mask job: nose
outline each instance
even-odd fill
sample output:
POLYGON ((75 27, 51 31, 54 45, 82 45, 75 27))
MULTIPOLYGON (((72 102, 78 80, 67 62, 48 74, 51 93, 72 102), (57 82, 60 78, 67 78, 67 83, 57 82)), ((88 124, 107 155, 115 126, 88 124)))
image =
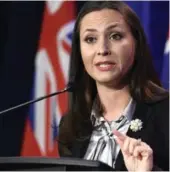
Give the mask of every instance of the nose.
POLYGON ((97 54, 102 56, 106 56, 111 55, 110 47, 109 46, 109 42, 104 38, 105 39, 101 40, 97 54))
POLYGON ((98 55, 107 56, 107 55, 111 55, 111 51, 107 50, 106 50, 102 52, 98 52, 98 55))

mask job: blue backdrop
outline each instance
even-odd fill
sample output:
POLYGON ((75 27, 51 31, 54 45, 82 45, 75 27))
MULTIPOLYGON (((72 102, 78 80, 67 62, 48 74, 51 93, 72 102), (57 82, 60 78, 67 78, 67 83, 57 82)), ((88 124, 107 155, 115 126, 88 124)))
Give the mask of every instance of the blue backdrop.
POLYGON ((132 7, 139 17, 144 28, 146 35, 147 36, 149 45, 151 49, 151 52, 153 56, 153 60, 156 70, 157 71, 159 75, 163 85, 165 88, 169 88, 169 45, 166 53, 164 53, 165 49, 165 45, 167 41, 169 38, 168 31, 169 33, 169 1, 137 1, 139 2, 131 1, 126 1, 127 4, 131 7, 132 7))

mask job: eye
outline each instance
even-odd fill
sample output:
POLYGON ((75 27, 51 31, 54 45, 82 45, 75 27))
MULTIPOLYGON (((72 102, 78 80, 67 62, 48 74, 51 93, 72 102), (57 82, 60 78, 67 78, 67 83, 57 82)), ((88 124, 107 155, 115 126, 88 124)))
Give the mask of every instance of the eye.
POLYGON ((114 33, 110 35, 110 39, 113 40, 121 40, 123 36, 121 34, 117 33, 114 33))
POLYGON ((94 37, 86 37, 85 39, 85 43, 86 42, 90 44, 95 43, 97 39, 94 37))

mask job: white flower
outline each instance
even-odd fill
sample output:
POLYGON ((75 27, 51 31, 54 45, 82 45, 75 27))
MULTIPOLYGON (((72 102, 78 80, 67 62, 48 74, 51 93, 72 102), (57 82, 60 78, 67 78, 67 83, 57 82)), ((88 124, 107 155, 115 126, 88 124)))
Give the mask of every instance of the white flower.
POLYGON ((136 120, 132 120, 130 124, 130 129, 135 132, 142 129, 142 126, 143 122, 139 119, 134 119, 136 120))

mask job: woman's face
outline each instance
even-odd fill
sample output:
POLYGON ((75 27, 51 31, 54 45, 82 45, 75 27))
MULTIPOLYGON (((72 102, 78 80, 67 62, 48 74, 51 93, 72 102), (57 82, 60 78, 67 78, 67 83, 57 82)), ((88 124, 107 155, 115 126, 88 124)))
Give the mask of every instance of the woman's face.
POLYGON ((135 41, 130 31, 130 29, 126 23, 122 15, 118 12, 114 10, 108 9, 103 9, 103 10, 91 12, 84 16, 81 22, 80 27, 80 46, 82 58, 85 68, 89 75, 98 83, 105 84, 103 83, 112 84, 116 85, 127 72, 133 64, 135 51, 135 41))

